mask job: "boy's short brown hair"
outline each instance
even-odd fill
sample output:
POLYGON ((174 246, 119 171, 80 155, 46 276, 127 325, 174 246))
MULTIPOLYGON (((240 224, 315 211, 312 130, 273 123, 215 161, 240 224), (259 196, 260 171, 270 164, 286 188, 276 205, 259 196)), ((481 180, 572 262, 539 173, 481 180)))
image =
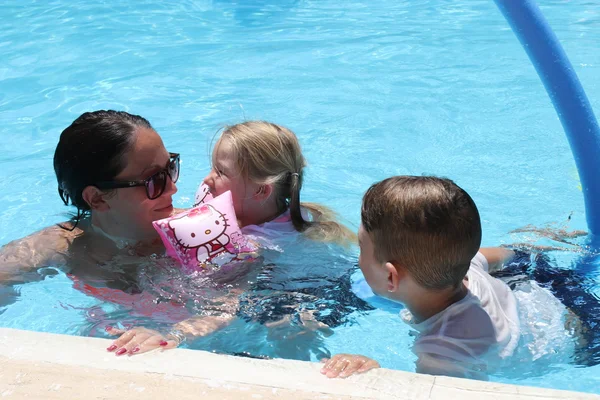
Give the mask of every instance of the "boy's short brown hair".
POLYGON ((481 226, 479 213, 473 200, 464 190, 448 179, 429 176, 397 176, 386 179, 371 186, 363 197, 361 216, 363 228, 370 236, 374 244, 375 256, 379 262, 391 262, 395 265, 403 265, 419 285, 429 289, 442 289, 460 284, 469 269, 470 262, 479 249, 481 241, 481 226))

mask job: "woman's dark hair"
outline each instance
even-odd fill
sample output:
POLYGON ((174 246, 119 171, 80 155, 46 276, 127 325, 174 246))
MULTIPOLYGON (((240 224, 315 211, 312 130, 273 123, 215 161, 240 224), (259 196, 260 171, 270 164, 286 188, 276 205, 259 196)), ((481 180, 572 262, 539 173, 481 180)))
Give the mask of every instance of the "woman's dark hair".
POLYGON ((82 196, 84 188, 102 181, 111 181, 126 167, 126 161, 123 157, 133 144, 135 130, 140 127, 152 129, 151 125, 145 118, 122 111, 104 110, 84 113, 62 132, 54 156, 54 168, 58 183, 59 194, 66 205, 73 204, 77 209, 77 215, 74 219, 74 228, 82 217, 91 210, 82 196))

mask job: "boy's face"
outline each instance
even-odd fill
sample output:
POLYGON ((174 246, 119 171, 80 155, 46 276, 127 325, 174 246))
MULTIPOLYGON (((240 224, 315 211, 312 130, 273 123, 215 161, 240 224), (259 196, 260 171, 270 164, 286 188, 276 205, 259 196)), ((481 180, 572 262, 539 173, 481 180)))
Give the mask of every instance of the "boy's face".
POLYGON ((389 285, 388 279, 389 275, 387 268, 385 266, 386 262, 380 262, 376 260, 375 253, 374 244, 369 234, 361 224, 358 231, 358 237, 360 250, 359 259, 359 265, 368 284, 375 293, 383 297, 389 297, 388 289, 389 285))

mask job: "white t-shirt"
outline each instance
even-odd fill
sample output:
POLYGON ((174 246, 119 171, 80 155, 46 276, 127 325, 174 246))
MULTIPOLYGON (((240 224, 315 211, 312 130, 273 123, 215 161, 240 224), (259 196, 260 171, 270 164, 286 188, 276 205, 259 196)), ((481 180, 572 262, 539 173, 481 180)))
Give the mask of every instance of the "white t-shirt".
POLYGON ((427 373, 478 379, 487 379, 487 374, 497 362, 512 355, 519 341, 520 329, 516 297, 505 283, 487 274, 489 269, 488 262, 482 254, 478 253, 472 260, 467 276, 469 291, 463 299, 453 304, 441 312, 420 323, 412 323, 412 314, 406 308, 400 312, 401 318, 419 333, 414 345, 413 350, 419 358, 417 362, 417 371, 427 373))

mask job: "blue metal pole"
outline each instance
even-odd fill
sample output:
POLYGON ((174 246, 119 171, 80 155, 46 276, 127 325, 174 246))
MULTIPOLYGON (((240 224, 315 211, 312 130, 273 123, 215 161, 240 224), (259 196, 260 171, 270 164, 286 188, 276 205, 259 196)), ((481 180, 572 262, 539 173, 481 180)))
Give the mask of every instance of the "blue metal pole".
POLYGON ((577 166, 583 191, 588 228, 591 234, 600 236, 600 129, 589 102, 574 70, 557 38, 546 21, 534 0, 494 0, 526 51, 545 87, 557 112, 566 134, 577 166))

